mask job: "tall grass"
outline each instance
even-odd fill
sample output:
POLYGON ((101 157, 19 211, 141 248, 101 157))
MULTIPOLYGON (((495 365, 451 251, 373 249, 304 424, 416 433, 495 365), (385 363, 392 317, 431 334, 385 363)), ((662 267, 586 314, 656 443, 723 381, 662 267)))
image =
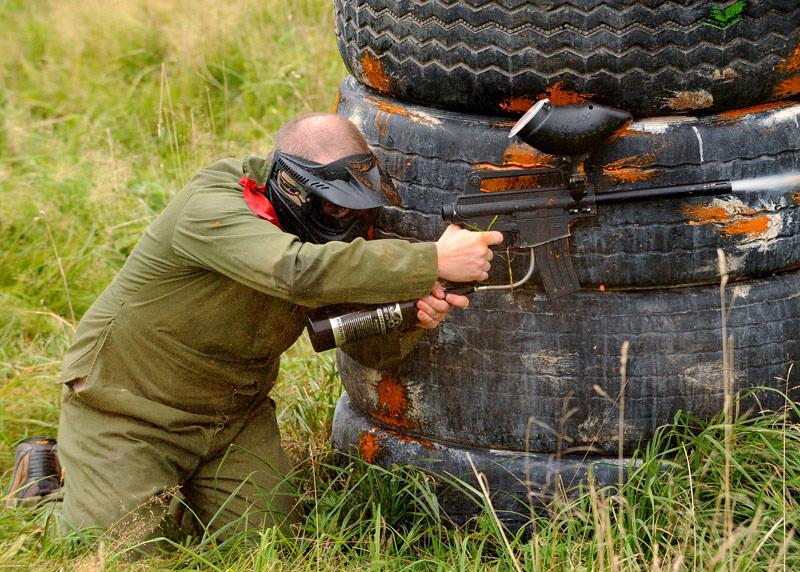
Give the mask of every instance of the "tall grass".
MULTIPOLYGON (((14 443, 28 435, 56 433, 59 390, 55 380, 75 323, 123 263, 144 227, 197 168, 219 157, 267 151, 280 123, 299 112, 332 109, 337 85, 344 76, 332 33, 331 6, 325 1, 229 0, 10 1, 0 2, 0 400, 0 473, 3 487, 9 482, 14 443)), ((776 570, 800 568, 797 495, 800 484, 800 428, 788 414, 797 408, 729 423, 725 416, 704 424, 682 414, 643 450, 626 484, 619 491, 587 489, 575 499, 554 504, 550 517, 534 516, 529 529, 504 537, 489 509, 467 527, 450 527, 435 494, 443 479, 414 469, 372 467, 355 460, 344 468, 333 463, 328 434, 334 405, 341 390, 330 354, 314 357, 304 341, 288 352, 276 392, 285 446, 296 463, 307 518, 288 538, 273 530, 262 531, 258 546, 219 541, 212 536, 173 539, 169 548, 133 565, 142 569, 253 570, 515 570, 776 570)), ((103 570, 129 569, 122 548, 52 539, 36 508, 0 512, 0 568, 103 570)), ((481 503, 481 491, 464 483, 456 483, 481 503)))
POLYGON ((57 390, 52 384, 75 321, 84 312, 122 264, 144 228, 197 168, 217 158, 269 151, 273 133, 285 119, 307 110, 331 110, 344 71, 336 52, 330 6, 323 2, 237 1, 36 1, 3 1, 0 11, 0 242, 0 373, 4 407, 0 416, 0 461, 8 467, 12 441, 40 428, 54 430, 57 390))

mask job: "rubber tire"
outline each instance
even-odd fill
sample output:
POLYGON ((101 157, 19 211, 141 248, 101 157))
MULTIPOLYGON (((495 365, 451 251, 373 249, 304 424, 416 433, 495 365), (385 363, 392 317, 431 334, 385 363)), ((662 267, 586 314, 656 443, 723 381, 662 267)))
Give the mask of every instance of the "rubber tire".
MULTIPOLYGON (((486 478, 495 512, 503 523, 515 530, 529 523, 532 509, 543 513, 554 497, 562 497, 564 492, 571 495, 592 481, 597 488, 616 486, 619 481, 619 459, 581 455, 552 455, 471 448, 444 441, 433 441, 385 427, 366 416, 350 402, 346 392, 337 403, 332 430, 333 445, 335 449, 387 468, 393 465, 412 465, 438 474, 436 491, 439 503, 448 518, 460 525, 481 512, 484 503, 477 495, 464 493, 465 484, 477 491, 479 487, 470 463, 486 478), (463 483, 453 483, 456 478, 463 483)), ((624 480, 632 459, 622 458, 624 480)))
MULTIPOLYGON (((599 207, 597 219, 581 220, 573 226, 572 251, 579 282, 588 288, 650 288, 718 282, 717 249, 722 249, 727 256, 731 280, 766 275, 800 266, 800 186, 780 192, 754 192, 735 197, 660 200, 599 207)), ((356 123, 392 177, 400 196, 400 208, 385 208, 378 226, 384 236, 429 240, 436 238, 444 228, 440 213, 442 203, 452 203, 461 194, 468 175, 474 171, 554 165, 556 158, 540 153, 516 140, 508 141, 509 122, 501 118, 469 115, 402 103, 376 95, 350 78, 341 85, 338 112, 356 123)), ((587 160, 586 171, 598 193, 617 189, 683 184, 726 179, 740 180, 800 170, 800 104, 787 102, 702 118, 672 117, 636 121, 610 144, 587 160)), ((515 276, 521 276, 528 261, 521 255, 513 267, 515 276)), ((495 268, 507 278, 507 270, 496 263, 495 268)))
MULTIPOLYGON (((366 368, 339 351, 339 370, 345 387, 355 405, 372 418, 401 431, 475 447, 550 453, 575 448, 600 454, 616 454, 618 445, 621 347, 629 341, 622 444, 625 452, 633 452, 639 443, 648 441, 657 427, 669 423, 680 409, 706 420, 720 413, 723 404, 722 329, 719 285, 654 290, 614 291, 581 291, 555 304, 533 288, 522 287, 512 294, 491 292, 473 294, 469 308, 454 314, 424 338, 400 365, 381 371, 366 368)), ((794 271, 729 285, 725 294, 728 311, 727 333, 733 340, 735 391, 761 386, 778 391, 758 390, 756 399, 744 399, 740 406, 743 412, 749 407, 777 409, 785 404, 779 391, 799 385, 797 367, 792 380, 786 381, 792 364, 800 361, 800 271, 794 271)))
POLYGON ((800 34, 800 5, 790 0, 764 0, 749 4, 739 18, 716 20, 711 13, 716 4, 703 0, 651 0, 647 1, 561 0, 546 3, 517 0, 465 0, 454 2, 412 2, 408 0, 333 0, 338 46, 347 68, 362 83, 397 99, 472 113, 516 114, 546 94, 557 104, 590 100, 628 110, 637 116, 731 109, 789 97, 800 92, 800 53, 796 50, 800 34))

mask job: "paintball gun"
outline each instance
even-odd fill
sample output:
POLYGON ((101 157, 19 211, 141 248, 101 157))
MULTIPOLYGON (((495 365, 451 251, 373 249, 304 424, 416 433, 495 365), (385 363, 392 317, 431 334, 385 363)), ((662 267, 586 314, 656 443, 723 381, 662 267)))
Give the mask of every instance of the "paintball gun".
MULTIPOLYGON (((660 198, 728 194, 732 192, 732 182, 722 181, 595 193, 585 174, 584 163, 589 154, 606 144, 610 138, 633 119, 627 112, 591 103, 554 107, 546 98, 539 101, 520 118, 510 131, 509 138, 516 136, 532 147, 560 158, 559 167, 494 171, 475 171, 468 175, 464 193, 452 204, 442 206, 442 217, 446 222, 500 231, 505 235, 505 244, 513 250, 530 251, 530 264, 524 276, 511 284, 495 285, 471 284, 446 288, 446 292, 466 295, 481 291, 513 289, 527 282, 537 269, 545 290, 552 300, 580 289, 569 251, 570 225, 578 220, 596 216, 596 205, 660 198), (536 187, 509 191, 481 192, 483 181, 500 179, 529 180, 537 181, 536 187)), ((387 304, 338 316, 309 320, 308 331, 313 347, 318 352, 362 339, 412 327, 418 323, 416 316, 416 300, 387 304)))

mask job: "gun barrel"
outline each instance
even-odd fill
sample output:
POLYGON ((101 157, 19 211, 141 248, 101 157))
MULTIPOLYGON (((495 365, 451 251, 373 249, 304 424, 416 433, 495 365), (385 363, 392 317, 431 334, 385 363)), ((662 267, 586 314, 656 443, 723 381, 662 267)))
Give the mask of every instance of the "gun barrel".
POLYGON ((488 194, 473 194, 463 195, 453 204, 442 205, 442 217, 445 221, 457 223, 476 218, 507 215, 523 212, 533 212, 545 209, 572 209, 595 204, 606 204, 653 199, 699 195, 719 195, 733 193, 733 183, 729 180, 637 189, 592 193, 588 201, 576 201, 571 197, 566 188, 556 189, 533 189, 499 192, 488 194))
POLYGON ((649 188, 607 192, 595 194, 595 204, 606 204, 642 200, 683 196, 728 194, 732 192, 732 183, 729 179, 720 181, 649 188))

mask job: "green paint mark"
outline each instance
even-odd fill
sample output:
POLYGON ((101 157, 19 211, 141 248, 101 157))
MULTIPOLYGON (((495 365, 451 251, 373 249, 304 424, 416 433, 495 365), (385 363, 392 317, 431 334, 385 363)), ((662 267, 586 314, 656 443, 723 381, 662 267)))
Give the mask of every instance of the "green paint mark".
POLYGON ((710 8, 710 21, 705 24, 718 29, 724 30, 731 26, 743 18, 743 13, 747 5, 747 0, 739 0, 725 7, 721 7, 716 4, 712 4, 710 8))

